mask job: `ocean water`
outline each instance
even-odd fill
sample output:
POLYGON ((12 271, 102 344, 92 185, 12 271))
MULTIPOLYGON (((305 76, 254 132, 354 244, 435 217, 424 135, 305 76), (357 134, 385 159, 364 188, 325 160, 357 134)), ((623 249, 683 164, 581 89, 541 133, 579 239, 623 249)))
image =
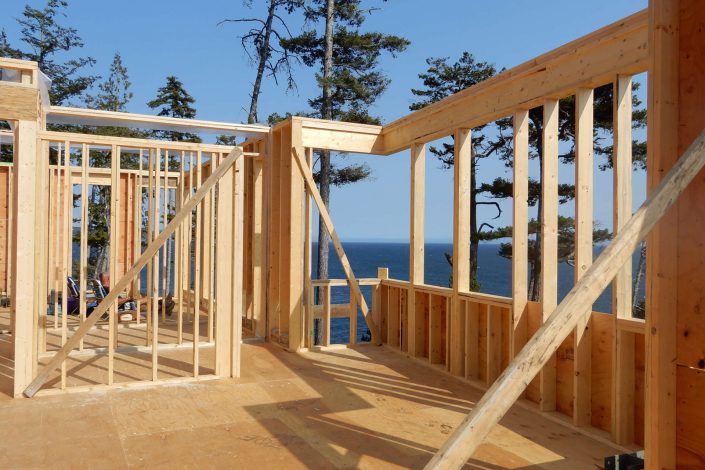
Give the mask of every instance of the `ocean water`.
MULTIPOLYGON (((389 267, 389 277, 394 279, 408 280, 409 264, 408 266, 409 248, 408 243, 370 242, 343 242, 344 247, 356 277, 360 278, 377 277, 377 267, 389 267)), ((511 297, 511 261, 498 255, 499 243, 481 243, 479 247, 478 260, 478 275, 480 286, 480 292, 511 297)), ((452 253, 452 243, 426 243, 425 248, 425 283, 449 288, 451 268, 446 259, 445 253, 452 253)), ((573 286, 574 275, 573 268, 564 262, 558 266, 558 289, 559 302, 573 286)), ((331 322, 331 343, 346 343, 349 337, 349 321, 343 318, 333 318, 331 322)), ((345 279, 345 274, 332 246, 330 252, 329 278, 334 279, 345 279)), ((594 304, 593 310, 603 312, 611 312, 611 290, 609 286, 594 304)), ((347 287, 334 287, 331 291, 331 303, 349 303, 349 291, 347 287)), ((367 327, 361 313, 358 308, 358 341, 367 331, 367 327)), ((317 255, 317 245, 314 243, 312 269, 314 278, 316 277, 317 255)), ((369 306, 371 306, 371 287, 363 286, 362 291, 369 306)), ((605 246, 597 246, 593 249, 596 258, 605 246)), ((635 272, 639 255, 635 255, 633 262, 635 272)), ((644 293, 643 282, 639 293, 644 293)))
MULTIPOLYGON (((376 277, 378 267, 389 267, 389 278, 408 281, 408 266, 409 248, 408 243, 381 242, 342 242, 356 277, 361 278, 376 277)), ((480 292, 507 297, 511 297, 511 261, 498 255, 499 243, 481 243, 479 247, 478 260, 478 275, 480 286, 480 292)), ((452 243, 426 243, 425 248, 425 284, 449 287, 451 268, 446 259, 445 253, 452 253, 452 243)), ((562 262, 558 268, 558 289, 559 302, 573 286, 573 268, 562 262)), ((349 336, 349 321, 344 318, 333 318, 331 322, 331 343, 347 343, 349 336)), ((330 253, 329 278, 334 279, 345 279, 344 272, 331 244, 330 253)), ((603 312, 611 312, 611 290, 609 286, 594 304, 593 310, 603 312)), ((331 288, 331 302, 337 304, 345 304, 349 302, 349 291, 347 286, 331 288)), ((358 341, 368 330, 360 310, 358 308, 358 341)), ((362 292, 369 306, 372 305, 372 287, 363 285, 362 292)), ((312 275, 316 279, 317 253, 317 243, 313 245, 312 275)), ((80 249, 78 243, 73 243, 74 267, 77 266, 80 249)), ((144 268, 141 274, 141 283, 143 291, 147 285, 147 272, 144 268)), ((594 257, 598 256, 605 246, 595 246, 594 257)), ((643 278, 638 295, 643 299, 644 289, 643 278)), ((634 273, 638 262, 638 253, 633 258, 634 273)), ((173 292, 173 277, 168 291, 173 292)), ((78 280, 78 271, 73 274, 78 280)))

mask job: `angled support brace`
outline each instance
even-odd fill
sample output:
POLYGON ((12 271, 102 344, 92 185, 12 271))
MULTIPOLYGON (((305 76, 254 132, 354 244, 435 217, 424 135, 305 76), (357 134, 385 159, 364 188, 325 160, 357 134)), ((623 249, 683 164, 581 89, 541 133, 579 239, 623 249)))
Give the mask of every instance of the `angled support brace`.
POLYGON ((295 159, 308 190, 313 197, 318 207, 320 216, 323 220, 326 227, 331 236, 333 244, 347 278, 352 293, 361 309, 367 325, 371 333, 371 342, 374 344, 379 344, 379 336, 377 328, 373 319, 370 314, 368 306, 362 294, 359 286, 341 242, 333 225, 332 220, 315 183, 310 169, 303 159, 303 150, 297 147, 293 147, 293 152, 295 159))
POLYGON ((461 469, 493 428, 515 402, 569 334, 584 317, 585 313, 612 280, 625 263, 629 261, 636 248, 705 165, 705 131, 703 131, 639 209, 631 218, 536 333, 488 390, 480 401, 426 466, 425 469, 461 469))
POLYGON ((146 247, 144 252, 130 269, 115 285, 80 327, 35 378, 23 392, 26 397, 30 398, 36 394, 47 380, 49 376, 68 356, 73 349, 78 345, 80 341, 117 299, 119 295, 141 271, 166 241, 176 230, 179 225, 191 214, 193 209, 199 204, 218 181, 233 165, 242 155, 242 150, 237 146, 222 162, 217 168, 201 186, 191 199, 186 202, 180 210, 159 235, 146 247))

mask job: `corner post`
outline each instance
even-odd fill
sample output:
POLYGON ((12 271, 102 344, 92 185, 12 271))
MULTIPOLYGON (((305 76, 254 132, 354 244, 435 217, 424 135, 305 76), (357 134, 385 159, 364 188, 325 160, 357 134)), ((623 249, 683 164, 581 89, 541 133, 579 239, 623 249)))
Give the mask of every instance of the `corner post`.
POLYGON ((15 217, 12 234, 15 249, 12 253, 12 300, 13 304, 11 328, 14 340, 14 395, 19 397, 32 380, 36 354, 34 347, 34 314, 43 303, 34 296, 35 275, 37 268, 35 264, 17 261, 34 259, 37 238, 35 232, 35 223, 37 200, 35 189, 37 181, 38 167, 37 163, 38 153, 37 136, 39 128, 38 120, 20 120, 16 122, 14 133, 14 163, 12 211, 15 217))

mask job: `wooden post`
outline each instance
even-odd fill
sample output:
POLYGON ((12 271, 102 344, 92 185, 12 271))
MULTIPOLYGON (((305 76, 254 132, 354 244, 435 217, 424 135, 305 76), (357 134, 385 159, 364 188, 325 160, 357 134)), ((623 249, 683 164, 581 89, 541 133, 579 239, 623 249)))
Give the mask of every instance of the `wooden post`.
POLYGON ((12 235, 15 250, 12 255, 12 293, 13 311, 11 328, 13 333, 14 347, 14 395, 20 395, 22 391, 32 380, 33 365, 37 356, 32 348, 33 338, 33 313, 35 309, 33 288, 35 276, 35 267, 33 263, 17 262, 23 260, 32 259, 35 251, 35 232, 34 227, 36 204, 35 192, 36 177, 37 139, 38 125, 36 121, 17 121, 15 127, 14 144, 14 167, 12 211, 15 216, 12 235))
MULTIPOLYGON (((215 273, 215 208, 216 204, 215 193, 215 187, 207 197, 208 206, 208 221, 206 225, 208 236, 208 268, 207 272, 208 286, 207 292, 208 312, 208 343, 214 342, 215 302, 214 295, 215 273)), ((211 155, 211 173, 215 170, 220 161, 221 154, 214 152, 211 155)))
MULTIPOLYGON (((55 197, 53 222, 54 226, 54 256, 53 263, 54 289, 55 293, 54 300, 54 328, 59 329, 59 308, 58 293, 61 288, 60 271, 61 273, 61 261, 63 251, 60 244, 61 222, 60 214, 61 210, 61 190, 62 186, 61 181, 61 152, 60 148, 61 144, 58 144, 57 153, 57 168, 55 172, 55 186, 54 197, 55 197)), ((14 238, 12 235, 10 238, 14 238)), ((12 272, 10 269, 8 272, 12 272)))
MULTIPOLYGON (((201 234, 202 223, 201 216, 203 209, 201 204, 196 207, 196 224, 194 232, 194 268, 193 275, 194 279, 193 300, 194 305, 192 326, 193 330, 193 376, 198 378, 200 371, 200 353, 199 344, 200 338, 201 294, 201 263, 202 233, 201 234)), ((197 154, 195 173, 196 179, 195 186, 196 190, 201 187, 202 179, 202 152, 198 149, 197 154)), ((193 175, 194 169, 191 170, 193 175)))
MULTIPOLYGON (((47 299, 49 291, 48 284, 48 267, 47 260, 49 242, 48 235, 48 201, 49 190, 48 179, 48 142, 44 141, 39 145, 39 153, 37 157, 36 171, 38 182, 36 190, 37 196, 37 207, 35 213, 35 229, 38 234, 37 240, 38 248, 35 252, 35 268, 38 272, 36 283, 37 292, 36 297, 36 306, 33 313, 33 324, 36 325, 32 348, 35 353, 44 352, 46 343, 47 299)), ((37 364, 36 360, 32 365, 32 375, 36 374, 37 364)), ((6 266, 5 276, 9 273, 6 266)))
MULTIPOLYGON (((190 227, 190 223, 179 225, 177 232, 177 241, 175 251, 175 256, 178 275, 175 278, 175 287, 177 298, 177 343, 182 345, 183 341, 184 302, 185 286, 184 279, 189 268, 189 262, 184 252, 187 238, 187 227, 190 227)), ((180 211, 186 200, 185 160, 187 159, 183 150, 180 154, 179 177, 177 186, 176 195, 178 201, 177 207, 180 211)))
MULTIPOLYGON (((290 189, 285 195, 286 204, 284 210, 286 233, 286 247, 282 252, 288 255, 285 261, 286 270, 283 274, 284 284, 283 297, 286 308, 284 315, 288 316, 289 334, 289 350, 296 351, 303 347, 305 324, 303 317, 303 302, 302 293, 304 286, 303 272, 304 268, 304 225, 302 220, 304 205, 304 182, 296 163, 292 162, 296 158, 292 154, 300 149, 302 138, 301 120, 292 119, 290 128, 284 130, 287 138, 282 139, 282 155, 285 173, 283 176, 286 184, 282 187, 290 189)), ((301 164, 305 165, 303 152, 298 155, 301 164)))
POLYGON ((510 357, 514 357, 527 341, 528 313, 528 290, 527 286, 528 266, 528 170, 529 148, 528 142, 529 122, 529 113, 525 110, 520 110, 515 113, 513 121, 514 134, 513 183, 513 219, 512 242, 512 335, 510 343, 510 357))
MULTIPOLYGON (((542 190, 541 237, 541 261, 540 298, 542 306, 543 321, 545 322, 557 304, 557 231, 558 209, 558 118, 559 106, 557 100, 548 100, 544 102, 543 135, 542 190)), ((556 364, 554 355, 547 363, 540 375, 540 407, 542 411, 554 411, 556 407, 556 364)))
POLYGON ((354 295, 350 291, 349 300, 350 311, 349 320, 349 344, 354 345, 357 341, 357 313, 358 313, 356 300, 354 295))
POLYGON ((280 189, 282 176, 280 160, 281 156, 281 129, 273 129, 270 136, 270 157, 267 161, 269 170, 268 199, 269 205, 268 230, 268 262, 267 285, 268 297, 266 302, 268 327, 267 332, 267 338, 274 336, 275 341, 281 344, 280 319, 281 305, 280 298, 281 224, 281 208, 282 193, 280 189))
POLYGON ((260 155, 252 160, 253 175, 252 209, 253 213, 252 236, 252 281, 253 303, 253 319, 254 323, 253 330, 257 337, 263 337, 266 335, 265 322, 265 307, 264 303, 266 292, 264 281, 264 252, 265 248, 263 227, 264 219, 264 198, 263 187, 264 183, 263 156, 260 155))
MULTIPOLYGON (((702 392, 705 388, 705 326, 701 307, 705 304, 705 278, 702 274, 705 258, 702 242, 705 231, 704 215, 705 174, 701 172, 666 217, 661 221, 647 241, 646 352, 645 444, 647 469, 701 468, 705 465, 705 429, 702 425, 702 392)), ((649 45, 651 60, 649 75, 647 189, 650 194, 665 179, 664 174, 672 167, 677 167, 676 156, 698 138, 705 124, 705 75, 702 68, 705 63, 705 11, 701 2, 692 0, 650 0, 649 45)))
POLYGON ((425 146, 421 144, 411 146, 410 164, 411 168, 410 191, 410 242, 409 265, 409 291, 407 299, 408 323, 408 354, 414 357, 419 356, 419 351, 424 340, 423 335, 423 312, 417 312, 415 308, 416 299, 415 284, 424 284, 424 245, 425 241, 424 230, 425 182, 425 146))
MULTIPOLYGON (((139 164, 139 172, 136 179, 135 198, 135 213, 136 217, 135 226, 135 245, 134 260, 138 259, 142 252, 142 230, 143 208, 143 150, 138 148, 139 164)), ((139 275, 133 280, 133 290, 134 294, 137 299, 141 298, 141 280, 139 275)), ((141 324, 141 301, 139 299, 136 305, 137 311, 137 325, 141 324)))
MULTIPOLYGON (((169 241, 167 241, 162 251, 161 266, 161 287, 160 289, 162 298, 161 307, 161 314, 162 322, 166 322, 166 303, 168 292, 168 280, 166 275, 167 271, 168 254, 169 250, 169 241)), ((165 227, 168 222, 168 210, 169 192, 168 177, 169 169, 168 165, 169 159, 169 149, 164 149, 164 168, 162 192, 163 192, 162 205, 162 226, 165 227)), ((205 207, 209 207, 210 201, 207 198, 204 202, 205 207)))
MULTIPOLYGON (((117 263, 118 265, 119 239, 119 229, 120 185, 119 170, 120 172, 120 155, 121 151, 119 146, 113 145, 111 148, 111 186, 110 209, 109 260, 109 270, 111 282, 117 278, 118 274, 117 263)), ((109 314, 108 369, 108 385, 112 385, 114 380, 114 357, 117 340, 117 302, 113 302, 110 307, 109 314)))
POLYGON ((466 357, 465 366, 466 368, 465 377, 474 380, 478 380, 480 376, 479 373, 480 369, 479 364, 479 345, 480 337, 479 333, 480 305, 474 302, 465 302, 466 305, 465 309, 466 329, 465 335, 466 339, 466 357))
POLYGON ((270 177, 271 169, 271 131, 267 138, 261 140, 258 145, 260 153, 261 171, 261 211, 261 228, 259 240, 260 246, 260 266, 261 266, 259 279, 260 291, 260 299, 258 331, 258 336, 262 338, 268 338, 268 323, 270 319, 267 302, 268 297, 269 275, 268 269, 269 265, 269 240, 268 236, 269 232, 269 213, 271 209, 271 189, 270 185, 271 181, 270 177))
POLYGON ((217 271, 216 280, 216 303, 217 307, 216 320, 216 375, 223 377, 230 377, 232 369, 232 356, 230 352, 233 347, 232 340, 233 319, 234 315, 233 308, 233 292, 231 286, 233 251, 233 169, 230 169, 218 183, 218 190, 217 241, 218 239, 216 266, 217 271))
MULTIPOLYGON (((63 207, 62 228, 62 263, 61 268, 62 304, 61 327, 61 342, 62 346, 66 344, 68 337, 68 291, 67 278, 70 272, 71 260, 71 250, 72 246, 70 241, 71 235, 71 208, 72 204, 70 176, 70 150, 71 146, 70 142, 66 141, 64 147, 63 178, 63 196, 62 203, 63 207)), ((61 371, 60 386, 62 390, 66 388, 67 382, 67 369, 66 364, 64 361, 61 366, 61 371)))
POLYGON ((245 191, 245 166, 243 157, 234 162, 234 186, 235 190, 233 196, 234 200, 233 205, 234 210, 233 223, 233 248, 231 285, 233 305, 233 319, 231 346, 231 377, 240 377, 241 361, 242 317, 245 306, 243 283, 244 263, 244 217, 245 211, 244 207, 245 191))
POLYGON ((377 337, 382 343, 383 335, 384 330, 386 335, 385 321, 383 320, 388 314, 387 296, 382 293, 387 291, 385 287, 383 290, 382 282, 389 279, 389 268, 385 267, 377 267, 377 277, 381 282, 376 286, 375 291, 377 298, 377 313, 373 310, 375 322, 377 326, 377 337))
MULTIPOLYGON (((592 89, 579 89, 576 94, 575 176, 575 246, 574 277, 576 283, 591 265, 593 256, 593 194, 592 190, 593 180, 593 121, 594 93, 592 89)), ((583 313, 583 317, 576 328, 574 338, 573 420, 575 426, 589 426, 591 422, 591 335, 590 324, 592 308, 588 307, 583 313)))
MULTIPOLYGON (((648 453, 645 462, 648 469, 676 469, 676 385, 677 327, 672 308, 678 303, 677 262, 679 237, 678 232, 678 204, 667 213, 647 239, 647 283, 646 306, 647 311, 645 343, 646 348, 645 419, 644 446, 648 453)), ((679 0, 649 0, 649 48, 651 60, 648 77, 648 114, 649 125, 647 129, 647 187, 650 192, 660 183, 663 174, 676 162, 678 154, 679 90, 679 67, 678 60, 679 38, 679 0)))
MULTIPOLYGON (((305 190, 304 225, 304 233, 305 237, 304 248, 304 272, 305 324, 306 326, 304 347, 310 347, 314 346, 313 329, 313 291, 311 278, 312 266, 312 204, 310 191, 306 188, 305 190)), ((313 165, 313 148, 306 148, 305 150, 307 167, 311 170, 313 165)))
POLYGON ((331 300, 330 285, 326 284, 326 285, 322 287, 323 293, 322 292, 323 306, 323 323, 322 346, 330 346, 330 330, 331 308, 331 300))
MULTIPOLYGON (((630 259, 619 271, 613 283, 612 296, 613 341, 612 394, 612 435, 617 443, 625 445, 633 443, 634 437, 635 355, 635 338, 633 332, 622 331, 619 327, 619 319, 632 319, 632 263, 630 259)), ((613 232, 617 235, 631 216, 632 210, 632 79, 628 76, 617 76, 614 88, 614 125, 613 178, 614 203, 613 212, 613 232)))
POLYGON ((450 323, 450 371, 455 375, 465 375, 465 348, 464 317, 461 313, 459 292, 470 292, 470 221, 472 146, 471 129, 456 129, 454 136, 455 157, 454 172, 453 227, 453 275, 450 323))
MULTIPOLYGON (((154 158, 154 149, 148 149, 147 178, 147 218, 146 231, 147 243, 150 244, 153 240, 154 196, 153 170, 154 158)), ((151 258, 147 265, 146 292, 146 301, 147 305, 146 312, 146 334, 145 342, 148 347, 151 343, 152 339, 153 319, 153 274, 152 270, 154 266, 154 262, 151 258)), ((156 353, 153 350, 153 355, 156 353)))
MULTIPOLYGON (((158 381, 158 350, 159 320, 159 250, 156 250, 152 264, 152 279, 151 286, 152 296, 151 300, 152 308, 152 335, 151 339, 152 351, 152 381, 158 381)), ((156 239, 159 233, 160 221, 159 215, 160 211, 160 174, 161 148, 155 149, 155 157, 154 162, 155 166, 155 170, 153 178, 153 211, 152 224, 150 228, 152 233, 151 238, 152 240, 156 239)))
POLYGON ((487 329, 486 333, 487 343, 486 366, 486 380, 487 384, 493 383, 500 374, 502 369, 501 364, 502 340, 502 312, 500 308, 492 305, 485 306, 487 314, 487 329))

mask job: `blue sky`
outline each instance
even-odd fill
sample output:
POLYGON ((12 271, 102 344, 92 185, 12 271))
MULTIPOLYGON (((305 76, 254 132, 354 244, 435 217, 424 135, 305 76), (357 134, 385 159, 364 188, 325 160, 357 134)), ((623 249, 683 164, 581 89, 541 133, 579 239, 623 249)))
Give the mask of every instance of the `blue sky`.
MULTIPOLYGON (((121 1, 70 0, 66 24, 77 28, 86 45, 81 53, 98 59, 93 73, 105 76, 114 52, 120 52, 129 71, 135 96, 128 109, 133 112, 152 113, 145 103, 153 97, 168 75, 176 75, 196 99, 198 118, 234 122, 245 122, 254 70, 241 48, 238 36, 244 31, 244 26, 229 24, 216 26, 221 19, 263 15, 265 0, 254 0, 252 9, 245 8, 240 0, 201 0, 197 2, 182 0, 121 1)), ((381 66, 393 82, 372 111, 387 123, 406 114, 412 98, 410 89, 420 86, 419 73, 425 70, 425 59, 429 57, 458 58, 465 49, 471 52, 479 59, 509 68, 646 7, 648 0, 592 0, 588 2, 548 0, 537 1, 421 0, 366 1, 366 5, 378 8, 363 26, 367 30, 378 30, 407 37, 412 45, 396 59, 385 57, 381 66)), ((375 174, 372 180, 332 191, 333 219, 342 238, 347 240, 378 239, 408 241, 409 211, 409 152, 388 157, 349 155, 349 161, 367 161, 375 174)), ((452 171, 442 169, 433 156, 427 159, 426 241, 449 241, 452 233, 452 171)), ((273 112, 307 110, 306 99, 317 93, 312 70, 301 67, 296 70, 298 93, 287 93, 270 81, 265 83, 260 101, 260 120, 273 112)), ((606 227, 611 227, 611 174, 595 171, 595 218, 606 227)), ((14 45, 20 34, 14 18, 20 16, 26 0, 3 0, 3 13, 0 22, 14 45)), ((500 175, 512 175, 495 158, 482 163, 479 179, 488 182, 500 175)), ((644 174, 639 172, 635 177, 635 206, 644 199, 644 174)), ((511 222, 511 205, 508 201, 503 204, 503 215, 492 222, 502 226, 511 222)), ((559 177, 561 182, 572 182, 573 167, 561 167, 559 177)), ((298 32, 302 26, 300 18, 292 17, 290 24, 293 33, 298 32)), ((489 208, 479 216, 488 222, 495 214, 489 208)), ((562 214, 572 215, 572 203, 560 209, 562 214)), ((30 1, 31 6, 42 6, 44 1, 30 1)))

